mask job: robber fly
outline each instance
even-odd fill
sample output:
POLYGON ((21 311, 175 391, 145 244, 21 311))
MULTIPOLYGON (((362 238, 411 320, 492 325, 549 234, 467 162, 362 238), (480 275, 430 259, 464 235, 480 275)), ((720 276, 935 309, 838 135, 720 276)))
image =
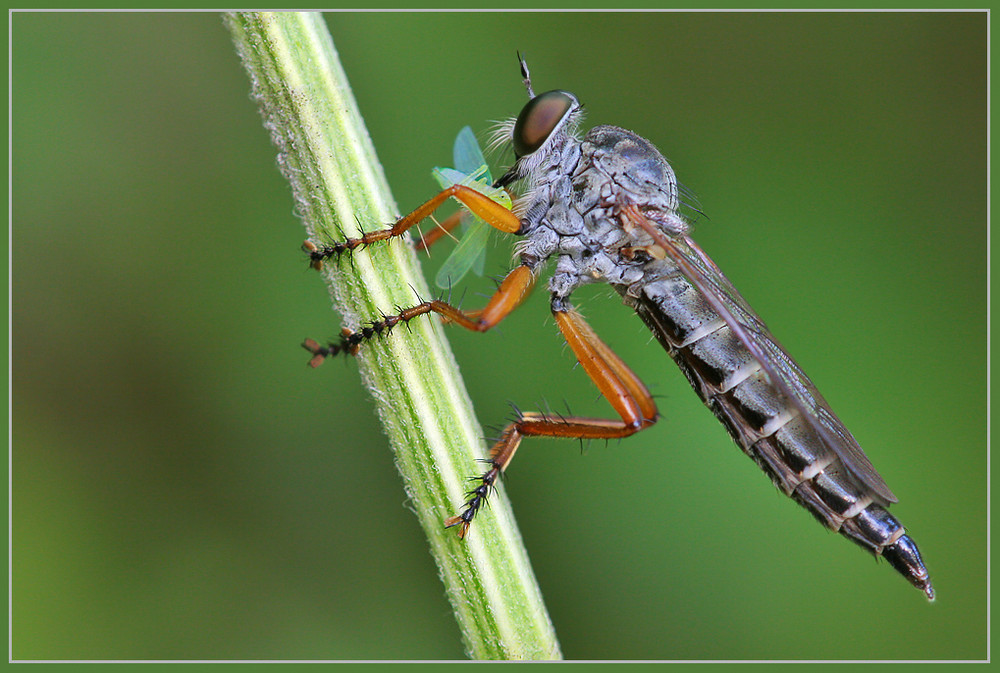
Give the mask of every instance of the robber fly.
POLYGON ((313 266, 368 244, 399 237, 452 197, 493 228, 523 237, 517 249, 520 264, 507 274, 482 310, 467 312, 440 300, 425 301, 352 332, 345 329, 338 340, 324 346, 307 339, 313 367, 332 354, 356 352, 363 342, 417 316, 433 313, 467 329, 484 333, 499 323, 527 297, 545 261, 555 257, 555 269, 548 286, 555 323, 585 371, 619 416, 615 420, 525 412, 507 425, 489 453, 488 469, 475 482, 460 513, 444 521, 464 536, 525 436, 601 439, 623 438, 654 425, 660 414, 645 384, 594 332, 570 302, 570 294, 581 285, 608 282, 638 314, 742 450, 786 493, 824 524, 888 562, 931 600, 935 593, 917 547, 887 507, 898 501, 858 444, 813 385, 721 271, 689 236, 690 225, 681 214, 677 180, 670 165, 649 141, 626 129, 602 124, 579 137, 582 107, 575 95, 558 89, 535 96, 524 59, 519 60, 529 100, 517 117, 501 124, 498 134, 512 144, 516 162, 492 185, 497 188, 519 187, 512 211, 469 184, 454 183, 388 228, 330 244, 305 243, 313 266))

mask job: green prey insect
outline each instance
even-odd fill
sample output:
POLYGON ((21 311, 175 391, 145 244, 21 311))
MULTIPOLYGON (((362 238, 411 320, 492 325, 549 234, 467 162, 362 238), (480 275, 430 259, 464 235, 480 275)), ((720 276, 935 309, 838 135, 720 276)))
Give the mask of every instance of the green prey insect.
MULTIPOLYGON (((454 141, 453 156, 455 168, 435 168, 432 174, 443 190, 455 184, 469 185, 510 210, 513 202, 506 190, 492 186, 493 180, 479 144, 470 127, 466 125, 459 133, 454 141)), ((462 280, 471 269, 478 277, 483 275, 487 248, 492 230, 484 220, 466 209, 462 221, 462 236, 458 244, 440 268, 435 278, 435 284, 442 289, 450 289, 462 280)))

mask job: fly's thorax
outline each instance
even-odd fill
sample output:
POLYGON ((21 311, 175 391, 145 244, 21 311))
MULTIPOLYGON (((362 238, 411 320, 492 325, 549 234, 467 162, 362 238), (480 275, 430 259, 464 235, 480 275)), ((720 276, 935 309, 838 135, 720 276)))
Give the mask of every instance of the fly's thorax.
POLYGON ((559 137, 552 138, 542 151, 531 157, 531 161, 520 183, 522 194, 515 202, 514 210, 522 220, 521 234, 530 235, 544 218, 552 206, 570 199, 568 179, 577 169, 581 154, 580 140, 563 132, 559 137))
POLYGON ((582 140, 582 159, 579 165, 590 168, 577 186, 578 191, 585 192, 587 201, 594 199, 594 192, 604 201, 626 198, 644 210, 673 213, 679 209, 678 187, 673 169, 653 144, 635 133, 619 127, 603 125, 591 129, 582 140))
POLYGON ((577 169, 580 158, 580 140, 568 133, 561 133, 559 137, 552 138, 544 149, 544 153, 537 156, 533 155, 530 170, 521 181, 522 194, 515 202, 514 210, 521 219, 520 233, 526 237, 518 246, 519 255, 529 266, 536 267, 560 250, 561 236, 582 230, 579 216, 572 208, 572 176, 577 169))
POLYGON ((526 240, 521 247, 522 256, 538 262, 554 255, 560 257, 549 290, 560 296, 566 296, 580 285, 598 281, 627 286, 638 282, 646 272, 645 267, 657 256, 652 238, 642 230, 623 226, 620 210, 626 204, 636 204, 670 234, 683 233, 688 226, 678 213, 677 183, 671 167, 651 143, 631 132, 614 126, 597 126, 577 143, 570 137, 562 139, 560 162, 551 161, 549 170, 538 174, 524 200, 522 220, 526 240))
POLYGON ((554 246, 558 257, 555 272, 550 282, 550 291, 559 296, 568 296, 576 287, 595 282, 605 282, 623 288, 641 285, 647 277, 664 273, 664 267, 672 267, 670 261, 656 258, 656 243, 642 230, 624 228, 613 207, 595 207, 582 215, 570 206, 554 205, 545 221, 538 227, 538 235, 545 238, 549 246, 554 246))

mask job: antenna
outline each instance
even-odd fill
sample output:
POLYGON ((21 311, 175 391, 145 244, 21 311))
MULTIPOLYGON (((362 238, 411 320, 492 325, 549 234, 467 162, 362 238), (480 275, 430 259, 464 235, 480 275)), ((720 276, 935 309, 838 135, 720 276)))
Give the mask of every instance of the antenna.
POLYGON ((526 61, 518 50, 517 55, 524 84, 527 90, 530 99, 534 99, 535 95, 531 84, 530 73, 526 61))

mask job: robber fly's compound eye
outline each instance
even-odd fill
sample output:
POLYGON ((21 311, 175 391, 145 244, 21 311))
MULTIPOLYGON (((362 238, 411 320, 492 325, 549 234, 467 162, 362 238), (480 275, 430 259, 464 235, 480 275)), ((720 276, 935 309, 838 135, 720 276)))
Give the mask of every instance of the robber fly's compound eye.
POLYGON ((529 155, 538 150, 579 104, 574 95, 566 91, 554 90, 535 96, 523 108, 516 121, 513 132, 513 145, 516 158, 529 155))

